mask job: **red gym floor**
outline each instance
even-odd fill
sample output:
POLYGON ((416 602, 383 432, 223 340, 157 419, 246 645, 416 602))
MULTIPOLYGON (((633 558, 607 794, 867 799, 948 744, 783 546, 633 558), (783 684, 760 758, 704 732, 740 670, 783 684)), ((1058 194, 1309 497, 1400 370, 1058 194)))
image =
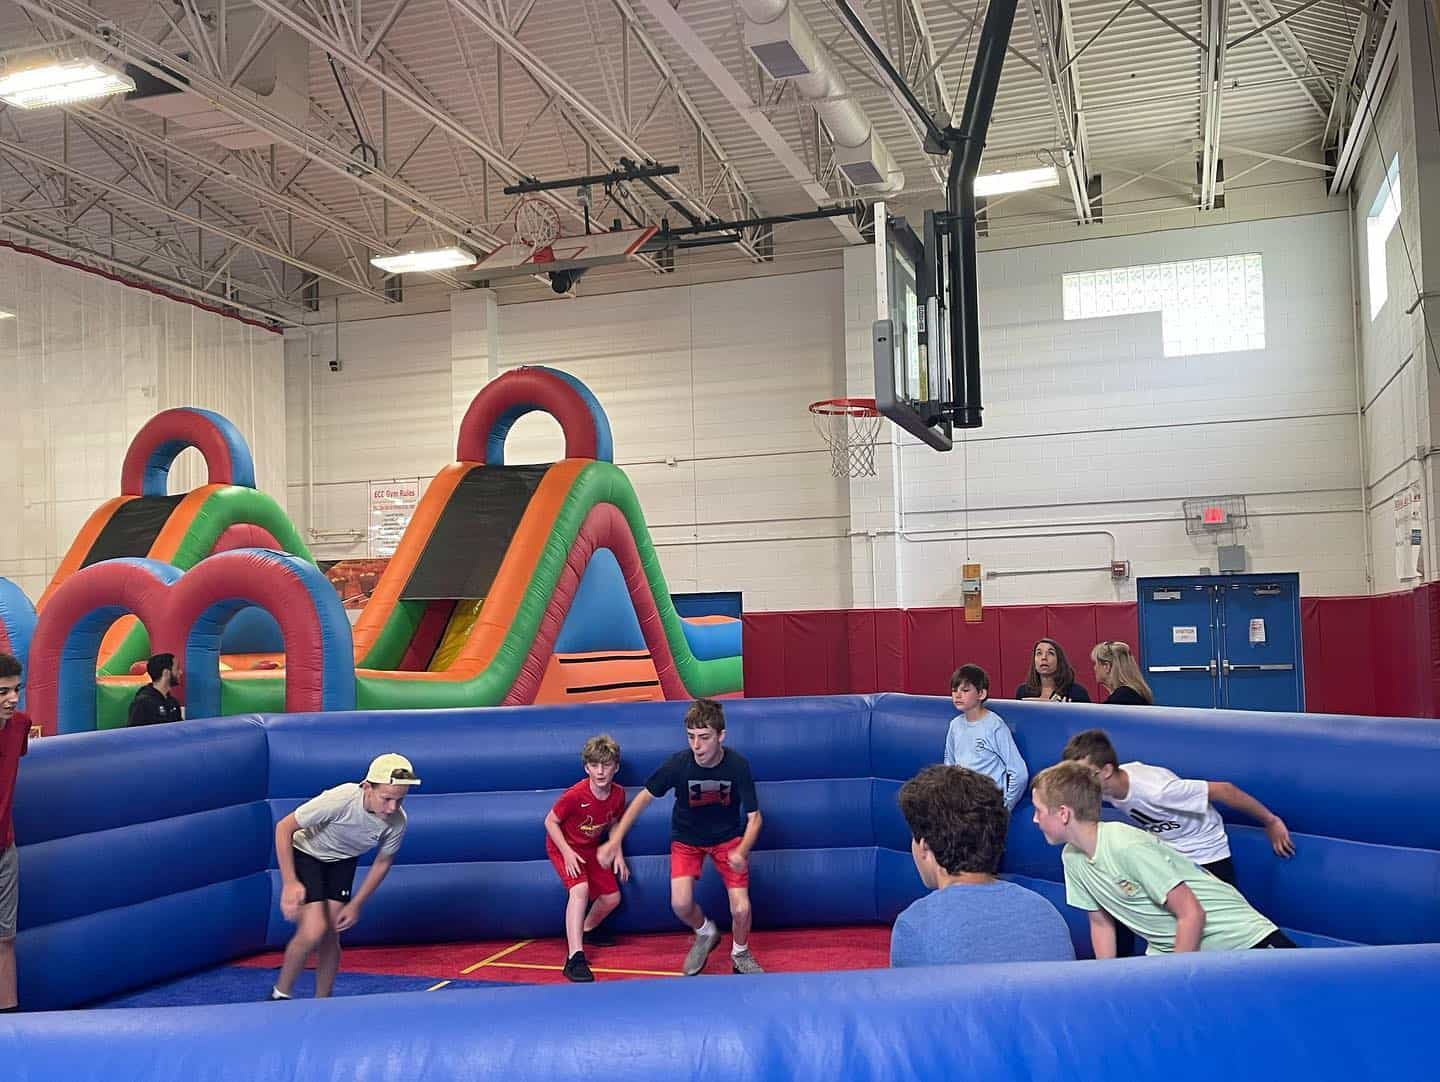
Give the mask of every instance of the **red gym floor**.
MULTIPOLYGON (((566 950, 563 939, 529 939, 428 945, 346 948, 341 973, 434 977, 433 990, 457 982, 479 981, 524 984, 566 983, 562 973, 566 950)), ((768 973, 881 968, 888 966, 889 928, 876 926, 760 931, 752 934, 750 946, 754 957, 768 973)), ((617 936, 617 946, 605 948, 586 947, 586 956, 598 981, 680 976, 680 967, 694 937, 687 932, 617 936)), ((704 974, 730 974, 730 940, 727 934, 709 960, 704 974)), ((277 969, 281 959, 280 953, 266 953, 233 964, 246 967, 277 969)))

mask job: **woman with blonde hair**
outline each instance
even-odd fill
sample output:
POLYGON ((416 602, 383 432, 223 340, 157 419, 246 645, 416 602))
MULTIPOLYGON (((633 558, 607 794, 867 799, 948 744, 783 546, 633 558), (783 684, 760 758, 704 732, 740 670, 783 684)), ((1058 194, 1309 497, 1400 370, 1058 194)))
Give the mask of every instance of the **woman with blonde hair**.
POLYGON ((1091 652, 1091 658, 1097 683, 1108 691, 1107 705, 1149 705, 1154 703, 1153 692, 1144 678, 1128 644, 1122 641, 1112 641, 1098 643, 1091 652))

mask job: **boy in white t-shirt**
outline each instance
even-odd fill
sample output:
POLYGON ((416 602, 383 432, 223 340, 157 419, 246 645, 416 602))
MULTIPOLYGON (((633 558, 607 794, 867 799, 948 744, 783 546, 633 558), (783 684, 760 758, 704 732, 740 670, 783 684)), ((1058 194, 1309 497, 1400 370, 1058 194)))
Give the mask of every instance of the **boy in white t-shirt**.
POLYGON ((278 864, 282 880, 281 909, 284 917, 298 926, 287 947, 271 1000, 290 1000, 292 987, 312 951, 316 953, 315 997, 329 997, 340 962, 339 934, 358 922, 363 905, 386 877, 403 840, 408 822, 401 806, 410 789, 421 784, 408 758, 392 753, 374 758, 362 783, 347 783, 328 789, 279 821, 275 833, 278 864), (379 850, 359 890, 351 894, 358 856, 375 847, 379 850))
POLYGON ((1259 801, 1230 782, 1182 779, 1166 768, 1135 761, 1121 765, 1109 737, 1103 730, 1093 729, 1076 734, 1064 747, 1062 759, 1078 761, 1090 768, 1099 781, 1104 801, 1124 813, 1136 826, 1163 841, 1208 872, 1234 886, 1237 881, 1224 824, 1212 801, 1248 814, 1263 826, 1276 855, 1286 859, 1296 850, 1285 822, 1259 801))

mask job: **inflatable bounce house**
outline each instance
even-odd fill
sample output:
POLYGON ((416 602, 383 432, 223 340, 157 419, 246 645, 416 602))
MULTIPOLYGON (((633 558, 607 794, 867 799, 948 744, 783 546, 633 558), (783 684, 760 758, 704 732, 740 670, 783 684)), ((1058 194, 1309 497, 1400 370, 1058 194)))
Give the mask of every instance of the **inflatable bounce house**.
MULTIPOLYGON (((1111 1078, 1333 1080, 1434 1078, 1434 1002, 1440 994, 1440 820, 1429 813, 1440 768, 1440 730, 1434 720, 1007 702, 1001 707, 1032 770, 1056 761, 1070 735, 1100 724, 1125 753, 1196 778, 1226 778, 1259 795, 1291 826, 1295 856, 1277 859, 1261 829, 1240 819, 1227 824, 1238 878, 1249 899, 1303 948, 1093 961, 789 973, 766 941, 774 928, 804 928, 823 949, 832 926, 888 925, 922 891, 896 795, 901 782, 940 756, 953 707, 945 698, 879 695, 743 700, 728 705, 728 742, 750 760, 765 821, 751 863, 755 953, 768 973, 606 981, 587 986, 476 987, 487 971, 466 963, 562 931, 565 895, 544 852, 543 815, 579 772, 575 752, 592 733, 612 732, 625 752, 618 781, 631 788, 684 742, 681 702, 222 718, 126 733, 94 733, 36 742, 21 769, 14 810, 22 880, 17 950, 22 1005, 27 1013, 0 1017, 6 1077, 90 1082, 552 1079, 591 1078, 598 1063, 639 1079, 1022 1079, 1045 1082, 1111 1078), (274 824, 319 790, 360 774, 375 753, 402 751, 425 780, 405 803, 410 827, 394 866, 345 943, 386 945, 387 966, 398 967, 411 943, 491 943, 482 954, 455 953, 436 990, 289 1002, 65 1011, 284 944, 274 824)), ((625 839, 631 875, 610 925, 621 934, 677 931, 670 908, 668 796, 625 839)), ((1065 905, 1060 854, 1037 832, 1028 797, 1013 812, 1002 874, 1049 898, 1067 919, 1078 956, 1090 954, 1086 915, 1065 905)), ((727 909, 718 878, 706 870, 696 896, 722 925, 727 909)))
POLYGON ((741 623, 731 616, 680 616, 671 598, 633 486, 615 462, 608 419, 590 390, 572 376, 546 368, 519 368, 497 378, 475 397, 461 424, 456 459, 432 479, 392 559, 353 629, 281 508, 253 489, 253 468, 242 440, 223 419, 201 410, 167 410, 143 428, 126 457, 124 495, 100 508, 72 547, 33 619, 18 591, 0 592, 2 631, 28 655, 29 711, 46 732, 74 732, 123 724, 127 704, 142 677, 132 673, 150 652, 169 651, 184 659, 187 716, 340 708, 385 709, 733 696, 742 691, 741 623), (504 440, 516 420, 535 409, 554 415, 565 435, 565 459, 552 465, 506 465, 504 440), (186 446, 197 446, 210 466, 211 484, 179 497, 164 493, 168 467, 186 446), (82 678, 88 664, 98 675, 96 684, 82 678))
MULTIPOLYGON (((61 592, 67 595, 61 607, 72 605, 75 594, 85 594, 99 564, 141 559, 184 572, 214 554, 250 547, 290 553, 312 563, 308 550, 287 514, 271 496, 256 489, 253 459, 242 435, 227 419, 209 410, 180 408, 163 411, 144 425, 132 440, 122 465, 121 494, 96 508, 74 540, 35 607, 15 585, 0 579, 0 646, 26 662, 37 626, 66 619, 58 612, 46 619, 61 592), (167 482, 176 457, 192 446, 203 455, 208 471, 208 483, 183 493, 169 494, 167 482)), ((102 628, 94 644, 96 694, 90 727, 123 726, 134 691, 145 681, 144 663, 153 651, 147 627, 122 603, 102 628)), ((220 669, 248 668, 280 655, 280 635, 274 619, 260 607, 237 606, 218 646, 220 669)))

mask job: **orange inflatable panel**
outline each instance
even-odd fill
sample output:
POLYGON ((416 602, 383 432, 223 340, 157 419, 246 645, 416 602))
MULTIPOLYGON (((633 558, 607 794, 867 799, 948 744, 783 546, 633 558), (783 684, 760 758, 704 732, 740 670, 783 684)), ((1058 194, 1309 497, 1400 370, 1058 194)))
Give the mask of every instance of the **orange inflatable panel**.
POLYGON ((535 702, 548 704, 590 702, 658 701, 665 698, 652 657, 648 651, 609 651, 589 654, 553 654, 549 659, 535 702))

